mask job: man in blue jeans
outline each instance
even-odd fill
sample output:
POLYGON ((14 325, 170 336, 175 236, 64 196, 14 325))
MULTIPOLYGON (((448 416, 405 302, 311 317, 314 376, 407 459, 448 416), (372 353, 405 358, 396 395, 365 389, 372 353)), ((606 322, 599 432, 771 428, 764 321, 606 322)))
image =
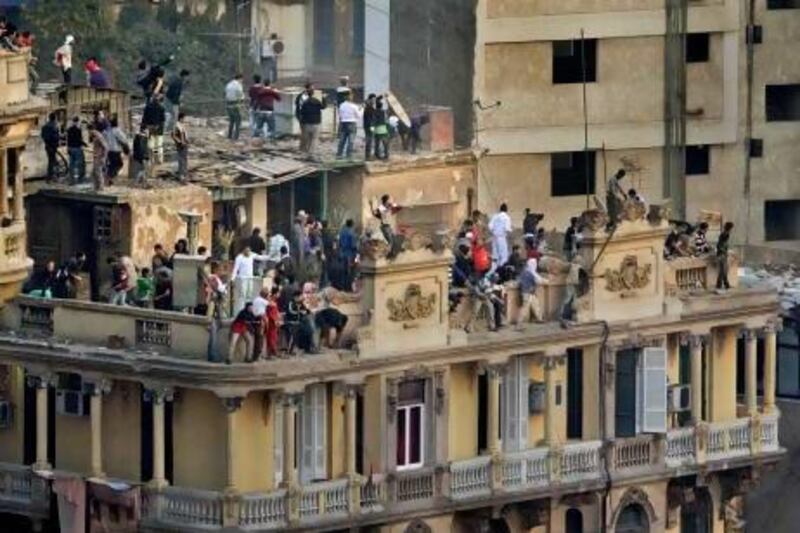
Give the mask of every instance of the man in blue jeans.
POLYGON ((352 155, 357 129, 357 125, 361 117, 360 108, 351 101, 351 94, 347 93, 339 107, 339 139, 337 153, 337 159, 341 159, 346 155, 347 159, 352 159, 352 155))
POLYGON ((82 130, 80 124, 80 120, 77 116, 72 119, 72 123, 67 129, 67 144, 69 159, 69 172, 70 178, 73 183, 82 183, 85 179, 85 164, 84 149, 87 145, 83 138, 82 130))

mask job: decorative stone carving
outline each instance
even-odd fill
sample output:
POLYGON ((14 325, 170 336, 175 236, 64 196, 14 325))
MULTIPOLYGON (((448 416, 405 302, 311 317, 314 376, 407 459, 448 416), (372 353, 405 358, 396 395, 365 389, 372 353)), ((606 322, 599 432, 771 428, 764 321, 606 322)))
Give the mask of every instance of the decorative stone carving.
POLYGON ((606 210, 598 208, 590 209, 583 212, 581 216, 581 225, 588 229, 593 233, 605 228, 609 222, 609 218, 606 210))
POLYGON ((405 530, 405 533, 432 533, 432 528, 426 523, 419 519, 414 519, 407 527, 405 530))
POLYGON ((643 202, 628 199, 621 204, 620 217, 622 220, 634 222, 644 219, 647 213, 647 208, 643 202))
POLYGON ((386 304, 390 313, 389 320, 396 322, 406 322, 429 317, 435 312, 436 298, 436 293, 427 294, 423 296, 421 286, 418 284, 413 283, 408 285, 402 299, 394 298, 388 298, 386 304))
POLYGON ((406 237, 403 243, 403 249, 407 251, 415 251, 423 249, 432 248, 433 244, 433 240, 430 234, 414 230, 410 230, 406 235, 406 237))
POLYGON ((550 255, 546 255, 539 260, 538 266, 538 270, 552 275, 563 274, 567 274, 570 269, 570 263, 559 257, 550 255))
POLYGON ((366 237, 360 241, 360 252, 361 256, 374 261, 386 257, 390 251, 390 247, 386 240, 366 237))
POLYGON ((650 209, 647 215, 648 222, 653 225, 659 225, 664 221, 668 221, 671 216, 671 207, 666 204, 664 205, 650 205, 650 209))
POLYGON ((643 266, 639 266, 637 256, 629 255, 623 259, 618 269, 614 270, 608 268, 605 273, 606 285, 606 290, 613 292, 629 291, 644 288, 649 284, 652 271, 652 264, 647 264, 643 266))

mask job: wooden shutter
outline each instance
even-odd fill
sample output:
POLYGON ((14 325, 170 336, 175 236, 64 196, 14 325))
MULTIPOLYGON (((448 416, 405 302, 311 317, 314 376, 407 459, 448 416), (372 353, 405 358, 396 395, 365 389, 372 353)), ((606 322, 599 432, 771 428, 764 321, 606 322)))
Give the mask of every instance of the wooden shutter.
POLYGON ((305 483, 315 480, 327 479, 326 462, 326 424, 327 390, 325 384, 317 384, 306 387, 302 405, 301 423, 302 425, 301 480, 305 483))
POLYGON ((503 405, 505 406, 503 420, 503 444, 506 451, 516 451, 526 448, 527 440, 528 419, 527 412, 528 366, 527 358, 516 357, 509 363, 505 376, 503 390, 504 397, 503 405))
POLYGON ((275 401, 273 411, 273 480, 276 488, 283 480, 283 447, 284 443, 283 418, 283 406, 275 401))
POLYGON ((661 347, 649 347, 644 349, 642 353, 641 376, 641 413, 640 417, 642 433, 665 433, 667 424, 667 376, 666 372, 667 358, 666 349, 661 347))

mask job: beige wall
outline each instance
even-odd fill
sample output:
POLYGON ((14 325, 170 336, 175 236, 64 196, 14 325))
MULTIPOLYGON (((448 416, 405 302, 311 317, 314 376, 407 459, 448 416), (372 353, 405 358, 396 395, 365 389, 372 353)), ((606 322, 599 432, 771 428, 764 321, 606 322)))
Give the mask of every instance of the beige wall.
MULTIPOLYGON (((269 490, 272 486, 272 459, 273 451, 271 446, 273 428, 270 422, 270 403, 265 392, 252 392, 245 398, 240 409, 235 413, 234 434, 234 481, 237 489, 243 492, 269 490)), ((225 453, 225 447, 216 449, 217 460, 222 461, 224 468, 225 453)), ((212 401, 220 402, 212 397, 212 401)))
POLYGON ((372 375, 365 378, 364 401, 364 433, 372 437, 365 439, 364 446, 365 459, 364 464, 365 471, 381 472, 385 465, 386 460, 383 450, 385 439, 384 435, 385 405, 385 395, 386 389, 384 376, 372 375))
MULTIPOLYGON (((555 417, 555 434, 557 443, 566 443, 566 426, 567 370, 566 359, 563 359, 563 364, 558 364, 555 369, 555 385, 561 387, 561 404, 556 406, 555 417)), ((533 448, 545 445, 545 426, 546 412, 529 415, 528 440, 528 447, 533 448)), ((529 377, 530 381, 545 382, 544 359, 531 359, 529 377)))
POLYGON ((226 483, 226 427, 225 412, 221 400, 211 392, 193 389, 180 389, 178 398, 173 407, 173 431, 174 485, 209 490, 222 490, 226 483))
POLYGON ((345 458, 346 434, 346 401, 345 390, 341 387, 334 385, 329 388, 328 403, 329 401, 328 410, 329 415, 327 419, 328 426, 327 430, 328 438, 328 473, 330 480, 344 475, 346 471, 345 458))
POLYGON ((0 462, 4 462, 21 464, 23 460, 24 432, 24 397, 25 377, 23 368, 15 365, 0 365, 0 398, 11 402, 13 406, 13 423, 11 427, 6 429, 0 429, 0 462))
MULTIPOLYGON (((115 381, 110 392, 103 396, 102 437, 103 467, 106 474, 110 477, 135 481, 140 480, 141 468, 141 401, 142 389, 138 383, 126 381, 115 381)), ((67 438, 58 439, 57 447, 70 445, 71 439, 67 438)))
POLYGON ((534 2, 527 0, 487 0, 487 15, 492 18, 509 17, 527 17, 541 15, 576 13, 584 13, 654 9, 663 9, 663 0, 605 0, 601 3, 590 0, 541 0, 534 2))
POLYGON ((90 416, 61 415, 57 413, 55 417, 55 434, 56 442, 55 469, 84 474, 90 474, 91 432, 90 416))
POLYGON ((601 416, 600 409, 601 406, 600 397, 601 392, 599 378, 600 368, 600 345, 583 347, 583 417, 582 425, 583 435, 583 440, 587 440, 600 439, 602 429, 600 425, 601 416))
POLYGON ((449 411, 449 426, 448 430, 449 442, 449 460, 453 461, 468 459, 478 455, 477 443, 478 423, 478 381, 474 365, 467 363, 450 366, 450 386, 448 407, 449 411))

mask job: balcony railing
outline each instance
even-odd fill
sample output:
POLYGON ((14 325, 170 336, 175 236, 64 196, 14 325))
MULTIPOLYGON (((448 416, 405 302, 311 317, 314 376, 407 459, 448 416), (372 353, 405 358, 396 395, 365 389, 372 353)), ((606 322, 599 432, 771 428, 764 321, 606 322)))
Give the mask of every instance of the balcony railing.
POLYGON ((311 484, 292 491, 282 489, 266 493, 251 493, 228 499, 223 494, 173 488, 154 493, 145 501, 147 525, 183 526, 207 530, 258 531, 351 524, 360 517, 376 513, 392 514, 435 507, 476 498, 487 500, 496 495, 518 495, 527 499, 529 493, 556 485, 562 490, 569 490, 569 485, 585 488, 587 483, 604 481, 607 461, 610 475, 627 477, 650 473, 655 469, 686 468, 714 461, 723 461, 778 451, 778 414, 749 418, 671 430, 664 436, 645 435, 613 441, 604 453, 601 441, 569 443, 555 449, 539 448, 494 456, 481 456, 440 466, 393 473, 389 476, 374 475, 367 478, 341 479, 311 484), (226 505, 234 505, 236 510, 228 512, 226 505))
POLYGON ((22 513, 28 516, 39 516, 46 517, 49 513, 50 492, 48 482, 34 473, 30 467, 14 464, 0 463, 0 512, 22 513))

